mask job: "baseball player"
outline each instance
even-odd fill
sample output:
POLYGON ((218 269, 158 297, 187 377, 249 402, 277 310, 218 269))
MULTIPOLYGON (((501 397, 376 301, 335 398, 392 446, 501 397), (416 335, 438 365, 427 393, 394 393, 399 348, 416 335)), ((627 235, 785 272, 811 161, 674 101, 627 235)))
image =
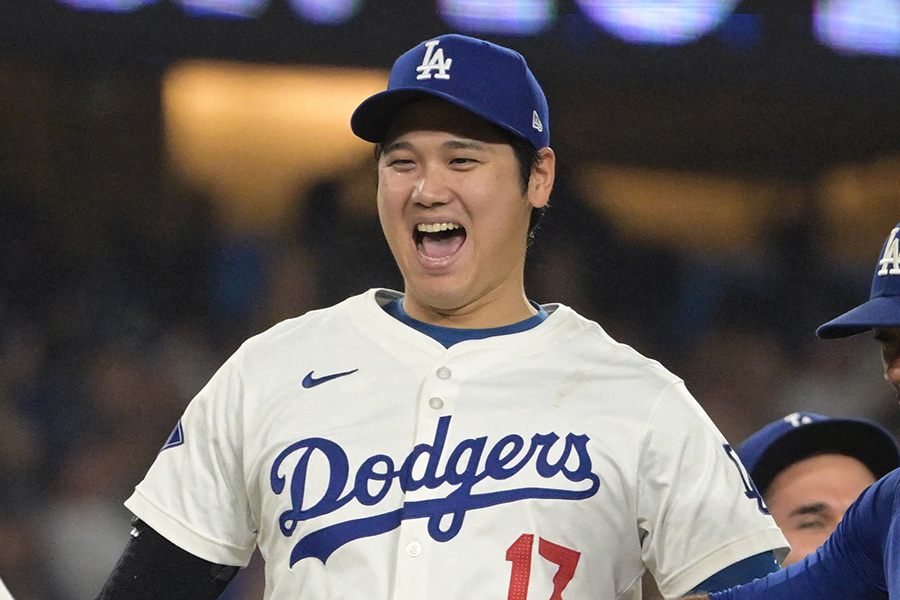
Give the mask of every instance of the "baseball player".
MULTIPOLYGON (((789 600, 805 599, 828 600, 867 600, 873 598, 900 600, 900 469, 895 469, 866 489, 848 509, 832 535, 816 552, 780 571, 743 586, 703 596, 690 596, 695 600, 789 600)), ((900 245, 898 224, 888 235, 876 265, 868 301, 819 327, 816 334, 822 338, 837 338, 872 331, 881 345, 885 377, 895 390, 900 390, 900 245)))
POLYGON ((134 536, 99 598, 214 598, 257 547, 264 558, 267 600, 482 598, 521 600, 640 597, 640 576, 649 568, 667 598, 696 589, 717 589, 775 570, 788 547, 730 446, 678 379, 659 364, 612 340, 599 326, 560 304, 538 305, 527 298, 523 285, 526 249, 538 217, 548 202, 556 173, 546 97, 520 54, 504 47, 456 34, 425 41, 396 59, 387 90, 365 100, 350 118, 353 132, 376 145, 378 210, 384 234, 404 279, 404 293, 379 288, 280 324, 244 343, 194 399, 148 473, 125 504, 137 518, 134 536))
POLYGON ((790 544, 791 550, 783 565, 793 564, 814 551, 831 535, 847 509, 867 487, 900 465, 900 456, 895 438, 882 426, 866 419, 836 418, 809 412, 794 413, 767 425, 749 437, 737 448, 737 452, 778 525, 790 544))

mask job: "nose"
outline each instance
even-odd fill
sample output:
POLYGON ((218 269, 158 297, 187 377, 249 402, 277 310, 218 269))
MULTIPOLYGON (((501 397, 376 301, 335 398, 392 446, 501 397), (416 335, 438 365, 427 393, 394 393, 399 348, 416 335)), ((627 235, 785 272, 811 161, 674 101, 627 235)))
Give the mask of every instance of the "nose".
POLYGON ((412 199, 418 204, 427 207, 448 203, 452 195, 446 176, 440 168, 431 167, 422 169, 420 177, 416 183, 413 190, 412 199))

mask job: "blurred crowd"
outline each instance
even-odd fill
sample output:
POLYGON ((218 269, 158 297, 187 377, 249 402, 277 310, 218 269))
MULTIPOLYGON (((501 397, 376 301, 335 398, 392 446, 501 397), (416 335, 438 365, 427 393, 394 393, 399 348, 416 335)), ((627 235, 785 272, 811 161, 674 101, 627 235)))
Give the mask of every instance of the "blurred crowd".
MULTIPOLYGON (((80 216, 74 228, 71 216, 78 206, 50 206, 10 181, 0 182, 0 538, 0 574, 18 600, 81 600, 95 596, 128 540, 130 515, 121 505, 147 469, 190 399, 244 339, 278 322, 374 287, 403 288, 375 214, 371 164, 307 186, 281 226, 251 231, 225 226, 203 191, 173 184, 153 202, 80 216)), ((876 345, 857 338, 825 343, 814 338, 814 327, 866 298, 877 249, 866 264, 832 265, 819 258, 826 241, 811 217, 774 226, 764 252, 731 254, 727 257, 687 255, 671 248, 627 239, 600 213, 572 192, 562 174, 530 254, 525 287, 535 302, 563 302, 600 323, 613 337, 660 361, 681 377, 733 445, 767 422, 796 410, 868 416, 900 433, 896 407, 877 369, 876 345)), ((227 593, 229 600, 262 598, 258 556, 227 593)))

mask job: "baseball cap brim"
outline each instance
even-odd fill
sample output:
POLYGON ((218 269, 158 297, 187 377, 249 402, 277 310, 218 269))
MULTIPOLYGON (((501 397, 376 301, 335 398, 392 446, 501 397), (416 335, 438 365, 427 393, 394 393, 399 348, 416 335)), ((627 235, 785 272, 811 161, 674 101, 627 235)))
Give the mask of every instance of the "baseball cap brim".
POLYGON ((894 438, 884 429, 875 423, 860 419, 830 419, 789 430, 772 441, 764 448, 755 461, 750 460, 751 464, 745 464, 758 489, 764 493, 777 475, 790 465, 810 457, 825 454, 840 454, 858 459, 872 472, 876 480, 900 466, 900 452, 894 438))
MULTIPOLYGON (((385 139, 391 126, 399 112, 407 106, 417 101, 430 98, 438 98, 464 109, 490 122, 494 122, 490 115, 484 114, 475 107, 464 102, 455 96, 427 88, 407 87, 393 89, 375 94, 361 103, 352 115, 350 123, 352 132, 362 139, 374 143, 382 143, 385 139)), ((499 127, 519 137, 527 138, 527 134, 516 130, 501 123, 494 123, 499 127)))
POLYGON ((900 296, 882 296, 873 298, 857 307, 822 325, 816 331, 816 335, 823 339, 834 339, 858 334, 877 327, 895 327, 900 326, 900 296))

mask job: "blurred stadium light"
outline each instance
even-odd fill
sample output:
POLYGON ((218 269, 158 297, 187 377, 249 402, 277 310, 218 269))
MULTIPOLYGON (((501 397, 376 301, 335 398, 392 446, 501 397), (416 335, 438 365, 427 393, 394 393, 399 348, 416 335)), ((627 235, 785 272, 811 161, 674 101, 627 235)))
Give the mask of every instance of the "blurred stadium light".
POLYGON ((739 0, 580 0, 576 0, 576 4, 594 23, 627 42, 645 44, 678 45, 694 41, 721 25, 738 5, 739 0))
POLYGON ((481 34, 532 35, 542 32, 551 25, 556 16, 556 2, 551 0, 498 1, 481 0, 437 0, 438 11, 447 24, 459 32, 477 35, 481 34))
POLYGON ((815 4, 814 30, 816 37, 821 43, 842 53, 851 54, 868 54, 892 56, 900 56, 900 3, 895 0, 818 0, 815 4))
MULTIPOLYGON (((411 3, 392 2, 390 6, 402 9, 393 13, 390 21, 379 23, 377 19, 391 14, 383 2, 361 0, 34 0, 28 4, 35 15, 52 15, 58 23, 66 26, 67 15, 53 11, 59 7, 75 12, 142 17, 142 31, 157 36, 166 29, 178 38, 180 30, 193 28, 190 23, 173 21, 162 12, 173 8, 189 19, 235 20, 258 20, 270 14, 283 21, 285 3, 291 8, 288 17, 298 29, 304 25, 338 27, 351 25, 362 19, 373 29, 417 40, 422 30, 405 26, 423 23, 417 18, 427 13, 455 31, 480 35, 515 36, 559 35, 558 19, 562 15, 577 13, 595 28, 599 34, 631 44, 677 46, 693 43, 716 31, 732 18, 761 11, 756 3, 738 0, 523 0, 421 0, 413 11, 411 3)), ((782 14, 811 12, 814 18, 809 19, 810 34, 819 44, 842 53, 897 55, 900 51, 900 7, 895 0, 815 0, 812 4, 789 1, 771 4, 782 14)), ((110 25, 125 31, 136 24, 124 20, 110 25)), ((0 10, 21 12, 21 3, 0 10)), ((276 30, 287 31, 291 24, 282 22, 276 30)), ((70 16, 69 25, 77 29, 80 22, 70 16)), ((770 38, 769 43, 778 44, 779 40, 770 38)), ((779 14, 768 8, 770 16, 779 14)))

